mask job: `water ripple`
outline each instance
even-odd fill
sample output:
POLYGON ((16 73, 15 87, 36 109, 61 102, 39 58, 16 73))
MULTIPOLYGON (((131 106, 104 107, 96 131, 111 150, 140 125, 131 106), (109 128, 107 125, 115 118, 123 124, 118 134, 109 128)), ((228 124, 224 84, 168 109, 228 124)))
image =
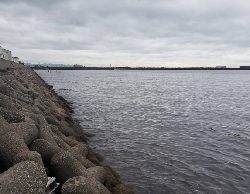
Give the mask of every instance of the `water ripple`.
POLYGON ((116 169, 121 175, 124 180, 134 187, 138 194, 157 194, 174 193, 178 194, 189 193, 212 193, 225 194, 250 193, 250 104, 249 100, 250 92, 250 76, 248 71, 66 71, 49 73, 45 71, 37 72, 48 82, 54 86, 55 90, 69 101, 73 102, 74 115, 89 132, 96 134, 91 140, 91 145, 106 157, 106 162, 116 169))

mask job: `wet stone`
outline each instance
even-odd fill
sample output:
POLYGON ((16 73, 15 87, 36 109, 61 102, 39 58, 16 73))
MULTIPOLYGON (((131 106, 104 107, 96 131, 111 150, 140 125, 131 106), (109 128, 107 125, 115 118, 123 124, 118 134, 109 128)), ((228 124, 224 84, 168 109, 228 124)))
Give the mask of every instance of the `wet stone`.
POLYGON ((112 191, 113 194, 134 194, 134 192, 127 186, 123 184, 119 184, 113 188, 112 191))
POLYGON ((96 165, 89 160, 85 157, 83 156, 78 152, 74 152, 74 150, 70 150, 72 149, 68 150, 68 154, 69 153, 75 158, 86 168, 88 168, 96 166, 96 165))
POLYGON ((51 160, 51 169, 55 175, 55 176, 59 182, 63 183, 67 181, 70 178, 77 176, 86 176, 86 168, 76 159, 69 153, 64 151, 63 151, 54 155, 51 160))
POLYGON ((102 183, 104 183, 106 181, 107 177, 106 171, 104 167, 100 166, 94 166, 96 167, 91 167, 86 170, 87 172, 87 177, 96 179, 97 180, 102 183))
POLYGON ((62 194, 111 194, 111 192, 103 185, 98 181, 94 179, 88 178, 81 176, 77 177, 73 177, 63 184, 62 189, 62 194))

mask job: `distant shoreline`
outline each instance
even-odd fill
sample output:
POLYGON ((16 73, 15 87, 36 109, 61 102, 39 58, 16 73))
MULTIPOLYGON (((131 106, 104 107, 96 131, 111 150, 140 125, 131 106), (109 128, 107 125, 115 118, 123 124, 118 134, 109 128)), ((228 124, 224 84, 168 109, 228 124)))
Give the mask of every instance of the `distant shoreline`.
POLYGON ((249 66, 245 67, 235 68, 225 68, 207 67, 197 67, 179 68, 161 68, 139 67, 133 67, 135 68, 129 67, 47 67, 41 66, 39 67, 31 67, 32 69, 37 70, 250 70, 250 68, 249 66))

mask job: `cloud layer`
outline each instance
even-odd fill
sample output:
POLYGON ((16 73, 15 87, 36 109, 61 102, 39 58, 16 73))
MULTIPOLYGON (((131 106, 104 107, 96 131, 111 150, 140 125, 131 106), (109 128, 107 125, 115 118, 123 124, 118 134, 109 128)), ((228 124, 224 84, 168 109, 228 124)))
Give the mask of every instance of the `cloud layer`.
POLYGON ((94 0, 90 1, 74 0, 45 0, 41 1, 35 0, 0 0, 0 45, 10 49, 24 60, 36 62, 95 64, 106 64, 136 66, 204 66, 226 65, 231 66, 250 65, 250 1, 244 0, 240 1, 230 0, 143 0, 94 0))

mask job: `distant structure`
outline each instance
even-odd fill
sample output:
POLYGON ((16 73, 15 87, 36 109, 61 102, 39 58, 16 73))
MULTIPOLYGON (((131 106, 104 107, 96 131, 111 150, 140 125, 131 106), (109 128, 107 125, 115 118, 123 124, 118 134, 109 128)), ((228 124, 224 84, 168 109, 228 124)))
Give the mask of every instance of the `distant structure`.
POLYGON ((240 69, 249 70, 250 70, 250 66, 240 66, 240 69))
POLYGON ((12 61, 16 63, 19 63, 19 58, 17 57, 12 57, 12 61))
POLYGON ((0 58, 5 60, 12 61, 12 56, 11 51, 8 50, 3 48, 3 47, 0 46, 0 58))
POLYGON ((214 68, 223 69, 227 68, 227 66, 217 66, 214 68))
POLYGON ((21 63, 18 57, 12 57, 12 53, 11 51, 4 48, 0 46, 0 59, 5 59, 3 60, 11 61, 16 63, 23 64, 22 61, 21 63))
POLYGON ((83 65, 81 65, 75 64, 75 65, 72 66, 76 68, 83 67, 83 65))

